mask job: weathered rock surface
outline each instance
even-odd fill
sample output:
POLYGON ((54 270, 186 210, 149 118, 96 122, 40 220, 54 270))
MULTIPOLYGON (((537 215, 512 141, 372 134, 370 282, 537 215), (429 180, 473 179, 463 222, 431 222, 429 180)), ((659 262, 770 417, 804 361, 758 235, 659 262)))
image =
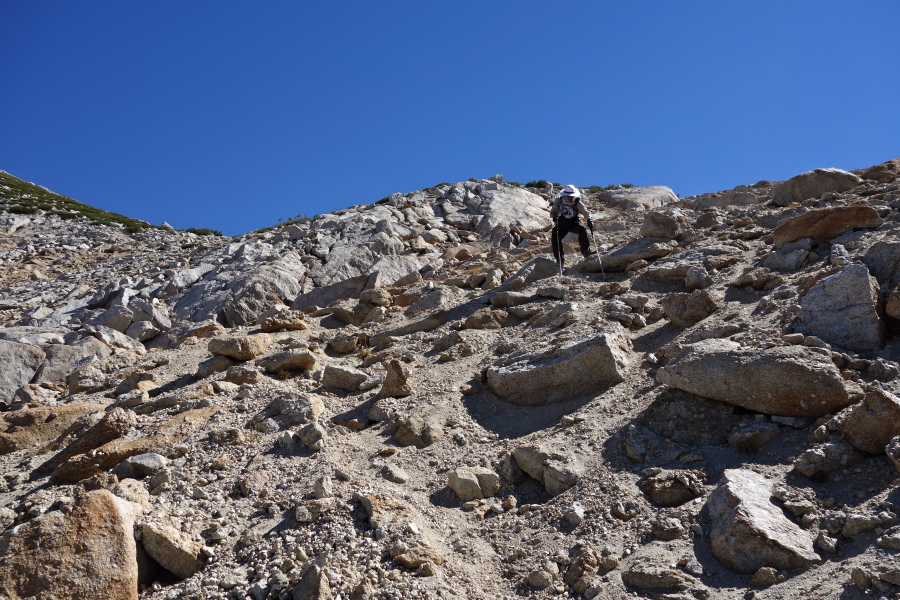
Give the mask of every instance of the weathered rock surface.
POLYGON ((214 338, 209 342, 208 347, 209 351, 215 356, 225 356, 243 361, 254 359, 260 356, 271 346, 274 341, 270 334, 264 333, 255 335, 243 336, 221 337, 214 338))
POLYGON ((80 454, 84 454, 105 444, 121 437, 132 427, 137 423, 137 418, 134 412, 121 408, 116 408, 104 415, 100 421, 49 460, 39 466, 38 471, 46 473, 51 472, 68 460, 80 454))
POLYGON ((706 290, 696 290, 690 293, 682 293, 674 292, 666 295, 660 303, 668 319, 678 328, 684 329, 692 326, 713 314, 719 307, 719 302, 706 290))
POLYGON ((851 393, 829 355, 801 346, 778 347, 769 349, 749 348, 728 340, 709 339, 684 347, 667 366, 658 370, 657 379, 660 383, 695 394, 767 414, 800 417, 818 417, 848 406, 853 400, 851 393), (803 386, 797 386, 798 381, 804 382, 803 386))
POLYGON ((59 436, 75 421, 82 416, 103 411, 107 407, 103 404, 82 403, 58 407, 41 407, 29 409, 24 409, 0 414, 0 455, 9 453, 41 444, 54 440, 59 436))
MULTIPOLYGON (((648 261, 667 256, 672 253, 678 244, 668 238, 646 237, 628 243, 621 247, 601 257, 603 269, 612 272, 625 271, 628 266, 635 262, 643 260, 648 261)), ((579 269, 588 272, 601 272, 601 267, 597 261, 586 261, 579 265, 579 269)))
POLYGON ((449 472, 448 485, 462 502, 493 497, 500 490, 500 480, 497 474, 489 468, 483 467, 459 467, 449 472))
POLYGON ((900 435, 900 398, 883 389, 871 390, 857 405, 847 409, 849 413, 840 425, 839 430, 849 442, 864 452, 871 454, 881 454, 885 452, 885 448, 893 438, 900 435))
POLYGON ((4 365, 0 373, 0 402, 10 403, 17 389, 31 381, 45 360, 45 353, 34 346, 4 340, 0 340, 0 364, 4 365))
POLYGON ((538 406, 575 398, 590 393, 595 393, 624 380, 630 363, 631 346, 622 333, 612 332, 592 335, 537 354, 515 357, 496 363, 488 369, 487 378, 490 389, 505 401, 515 404, 538 406))
POLYGON ((419 409, 410 414, 397 416, 397 430, 393 436, 400 446, 415 446, 422 448, 429 446, 442 438, 444 434, 442 423, 442 416, 436 407, 419 409))
POLYGON ((573 453, 564 454, 551 447, 546 447, 540 444, 524 444, 517 447, 513 452, 513 457, 518 467, 543 485, 547 492, 553 495, 558 495, 564 492, 576 484, 583 474, 584 466, 580 459, 573 453))
POLYGON ((876 210, 867 203, 845 206, 838 206, 814 209, 791 219, 775 228, 772 234, 772 243, 777 249, 788 243, 805 238, 810 238, 815 246, 845 233, 856 230, 877 227, 883 223, 876 210))
POLYGON ((201 552, 201 544, 185 533, 163 523, 152 521, 142 525, 142 544, 147 553, 164 568, 182 579, 189 577, 202 568, 204 563, 201 552))
POLYGON ((840 348, 860 352, 876 351, 884 345, 885 325, 881 317, 882 312, 878 285, 865 266, 860 264, 851 264, 835 274, 818 281, 800 301, 801 309, 798 313, 798 331, 816 336, 840 348))
POLYGON ((724 474, 722 483, 710 496, 707 502, 712 528, 710 532, 711 550, 716 559, 728 568, 738 573, 750 574, 765 566, 780 569, 792 569, 804 567, 821 562, 813 547, 813 540, 809 533, 787 519, 782 511, 771 502, 772 484, 759 474, 744 469, 727 469, 724 474))
POLYGON ((863 181, 857 176, 844 170, 833 168, 821 168, 805 172, 775 186, 772 193, 774 203, 780 206, 786 206, 793 202, 801 202, 806 199, 819 197, 826 192, 842 192, 851 190, 863 181))
POLYGON ((77 600, 91 598, 107 598, 111 600, 138 600, 138 573, 137 552, 134 534, 134 522, 143 509, 139 506, 116 497, 107 490, 96 490, 83 495, 67 512, 53 511, 4 533, 0 539, 0 594, 10 598, 55 598, 59 600, 77 600))
POLYGON ((378 395, 379 398, 399 398, 409 396, 413 393, 408 381, 408 373, 400 361, 396 359, 392 359, 388 362, 388 366, 384 381, 378 395))

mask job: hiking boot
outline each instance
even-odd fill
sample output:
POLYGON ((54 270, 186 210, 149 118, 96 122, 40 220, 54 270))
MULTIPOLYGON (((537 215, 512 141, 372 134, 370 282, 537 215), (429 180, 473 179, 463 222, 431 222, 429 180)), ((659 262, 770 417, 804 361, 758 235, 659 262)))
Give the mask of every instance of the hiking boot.
POLYGON ((588 249, 590 250, 584 251, 583 250, 582 254, 585 259, 589 258, 589 257, 597 254, 596 250, 592 249, 588 249))

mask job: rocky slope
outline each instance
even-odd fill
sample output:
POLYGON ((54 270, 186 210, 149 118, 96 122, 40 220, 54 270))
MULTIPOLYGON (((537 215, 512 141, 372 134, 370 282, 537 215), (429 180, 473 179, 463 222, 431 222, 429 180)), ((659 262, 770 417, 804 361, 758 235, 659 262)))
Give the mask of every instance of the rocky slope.
POLYGON ((900 501, 895 483, 900 452, 900 387, 897 336, 900 313, 900 159, 855 172, 826 169, 681 200, 663 186, 588 193, 586 203, 597 223, 601 255, 583 259, 569 244, 563 276, 548 253, 550 189, 525 188, 496 178, 438 186, 235 239, 201 236, 31 207, 27 188, 4 186, 0 216, 0 465, 0 598, 294 598, 859 598, 900 593, 900 501))

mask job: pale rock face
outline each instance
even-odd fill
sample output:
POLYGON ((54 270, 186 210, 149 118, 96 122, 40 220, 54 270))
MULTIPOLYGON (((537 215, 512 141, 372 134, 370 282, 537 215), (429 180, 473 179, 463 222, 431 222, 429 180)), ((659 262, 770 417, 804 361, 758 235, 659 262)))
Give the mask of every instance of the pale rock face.
MULTIPOLYGON (((644 237, 628 243, 602 256, 602 268, 610 272, 625 271, 628 266, 635 262, 643 260, 648 261, 667 256, 673 252, 677 246, 676 242, 667 238, 653 237, 644 237)), ((599 261, 586 261, 578 266, 579 270, 590 272, 601 272, 601 267, 599 261)))
POLYGON ((486 467, 460 467, 450 472, 448 478, 448 485, 462 502, 476 499, 492 498, 500 489, 500 479, 494 471, 486 467))
POLYGON ((671 188, 664 186, 642 187, 619 189, 602 192, 600 198, 621 208, 629 210, 644 210, 662 207, 678 201, 678 197, 671 188))
POLYGON ((801 310, 798 315, 800 323, 799 331, 816 336, 835 346, 856 352, 876 351, 884 345, 885 326, 881 317, 880 295, 878 285, 865 266, 860 264, 851 264, 836 274, 825 278, 816 283, 800 301, 801 310))
POLYGON ((811 534, 789 520, 780 509, 771 502, 772 483, 755 472, 739 469, 725 470, 722 483, 710 496, 707 505, 712 523, 710 537, 712 552, 718 561, 731 570, 743 574, 754 573, 763 566, 784 569, 800 568, 821 562, 813 547, 813 540, 811 534))
POLYGON ((485 191, 480 194, 482 199, 481 210, 484 217, 479 224, 477 230, 482 235, 488 235, 495 227, 499 225, 506 229, 515 228, 525 231, 534 231, 544 228, 549 221, 549 205, 542 197, 522 189, 516 188, 504 188, 485 191))

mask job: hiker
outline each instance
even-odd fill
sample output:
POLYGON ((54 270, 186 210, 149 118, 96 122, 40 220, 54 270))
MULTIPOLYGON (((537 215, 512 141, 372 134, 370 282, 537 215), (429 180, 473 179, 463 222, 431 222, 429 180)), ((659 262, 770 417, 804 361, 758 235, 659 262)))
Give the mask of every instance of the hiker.
POLYGON ((574 231, 577 235, 582 255, 586 258, 595 253, 590 247, 590 243, 587 231, 580 221, 579 213, 586 217, 587 225, 593 235, 594 229, 593 220, 581 201, 581 191, 571 184, 565 186, 553 204, 550 213, 554 224, 551 234, 551 244, 554 257, 560 265, 564 264, 564 254, 561 240, 569 233, 574 231))

